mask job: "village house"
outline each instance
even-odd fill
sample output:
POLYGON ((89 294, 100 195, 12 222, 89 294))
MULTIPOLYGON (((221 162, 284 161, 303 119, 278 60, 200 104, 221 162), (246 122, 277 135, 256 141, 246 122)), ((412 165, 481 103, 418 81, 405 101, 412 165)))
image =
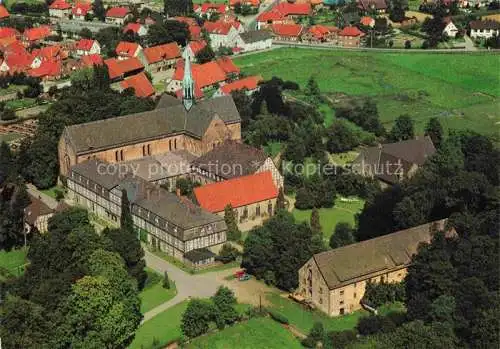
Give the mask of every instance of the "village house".
POLYGON ((10 15, 8 11, 5 7, 6 6, 4 6, 0 4, 0 20, 3 19, 5 19, 9 17, 10 15))
MULTIPOLYGON (((226 225, 223 218, 208 212, 195 205, 186 198, 175 195, 160 187, 151 184, 137 177, 130 175, 121 176, 116 173, 102 173, 102 168, 109 164, 94 160, 88 160, 72 167, 67 178, 68 198, 75 204, 83 207, 93 214, 119 224, 120 220, 123 196, 125 192, 129 201, 133 222, 142 240, 157 249, 185 263, 185 254, 191 251, 206 248, 218 248, 226 241, 226 225)), ((213 261, 213 253, 205 260, 203 264, 213 261)))
POLYGON ((186 46, 184 50, 184 51, 193 63, 196 59, 196 56, 202 49, 206 47, 207 43, 203 40, 198 40, 200 41, 190 41, 186 46))
POLYGON ((62 65, 62 61, 43 61, 39 67, 27 71, 28 76, 39 78, 43 80, 57 80, 61 78, 63 74, 62 65))
POLYGON ((28 28, 24 30, 22 38, 24 44, 28 46, 36 44, 40 42, 46 38, 51 35, 52 30, 50 26, 44 25, 40 25, 42 26, 32 28, 28 28))
POLYGON ((250 95, 259 89, 259 82, 263 80, 261 76, 249 76, 226 84, 222 86, 215 92, 214 96, 219 96, 230 95, 232 91, 245 90, 246 94, 250 95))
POLYGON ((4 57, 2 62, 0 65, 0 72, 13 74, 16 72, 23 72, 25 73, 29 70, 38 68, 42 63, 41 59, 32 55, 24 50, 24 47, 21 46, 21 49, 14 51, 8 51, 4 52, 4 57))
MULTIPOLYGON (((185 150, 196 155, 201 155, 227 140, 241 140, 241 118, 231 96, 213 98, 196 102, 193 94, 195 89, 195 82, 191 73, 190 60, 184 60, 185 64, 184 71, 182 100, 166 94, 162 96, 156 108, 150 111, 92 122, 74 125, 65 127, 60 138, 58 150, 61 176, 67 176, 72 166, 88 159, 95 158, 112 163, 134 160, 146 156, 151 156, 177 150, 185 150)), ((119 65, 128 62, 115 60, 113 64, 119 65)), ((113 69, 110 69, 110 77, 112 78, 113 69)), ((128 60, 138 60, 135 57, 128 60)), ((109 59, 104 62, 109 65, 109 59)))
POLYGON ((217 13, 219 16, 223 15, 227 12, 227 8, 226 4, 223 3, 219 4, 207 2, 206 2, 202 4, 201 5, 197 4, 194 5, 194 12, 200 16, 206 15, 207 19, 210 19, 212 15, 213 14, 217 13))
POLYGON ((113 7, 107 10, 105 17, 105 22, 108 23, 116 24, 122 26, 127 19, 131 16, 130 9, 127 7, 121 6, 123 7, 113 7))
POLYGON ((143 49, 142 46, 137 43, 133 42, 120 41, 115 49, 116 55, 117 53, 117 58, 121 60, 139 56, 143 49))
POLYGON ((147 34, 148 30, 146 26, 140 23, 129 23, 123 27, 123 33, 131 32, 141 37, 145 36, 147 34))
POLYGON ((229 3, 230 8, 233 10, 234 10, 235 6, 239 4, 239 5, 243 6, 247 6, 254 9, 258 9, 260 6, 260 0, 230 0, 229 3))
POLYGON ((272 35, 268 31, 264 30, 255 30, 253 31, 248 31, 243 33, 237 34, 235 46, 243 52, 248 52, 267 49, 271 48, 272 44, 272 35))
POLYGON ((176 62, 181 56, 180 47, 174 42, 165 44, 146 48, 142 52, 143 62, 147 71, 151 73, 163 71, 173 70, 175 68, 176 62))
POLYGON ((344 28, 338 33, 339 44, 344 47, 359 47, 361 43, 361 39, 365 36, 365 33, 358 29, 357 27, 353 26, 348 26, 344 28))
POLYGON ((104 61, 102 57, 98 54, 88 54, 90 55, 85 55, 81 56, 80 61, 80 63, 81 67, 86 68, 91 68, 95 65, 100 65, 104 64, 104 61))
POLYGON ((226 206, 231 204, 238 224, 241 228, 244 223, 249 222, 253 225, 258 225, 274 214, 276 206, 276 201, 278 194, 278 189, 275 185, 270 171, 266 171, 244 176, 238 177, 197 187, 193 191, 197 201, 202 208, 210 212, 224 217, 224 211, 226 206))
POLYGON ((56 0, 50 4, 49 7, 49 15, 50 17, 61 18, 69 18, 69 17, 72 12, 72 6, 64 0, 56 0))
POLYGON ((387 8, 387 4, 385 0, 357 0, 357 5, 359 10, 366 14, 369 14, 375 11, 379 14, 382 14, 386 12, 387 8))
POLYGON ((257 29, 260 30, 266 29, 270 28, 273 23, 275 23, 279 24, 286 23, 291 24, 295 22, 292 20, 286 20, 281 13, 272 10, 270 11, 262 12, 261 14, 257 16, 256 20, 257 24, 257 29))
POLYGON ((500 30, 500 23, 496 21, 491 20, 487 20, 483 21, 480 20, 476 21, 472 21, 469 23, 470 33, 470 37, 474 39, 486 39, 490 38, 494 36, 499 36, 500 30))
POLYGON ((337 35, 340 30, 336 27, 332 26, 314 25, 307 29, 307 30, 302 36, 302 41, 309 42, 317 43, 326 42, 333 42, 337 40, 337 35))
POLYGON ((85 21, 86 19, 87 14, 91 14, 93 13, 92 8, 92 4, 89 2, 78 2, 73 5, 72 10, 73 19, 76 20, 81 21, 85 21))
POLYGON ((300 38, 304 30, 304 26, 297 24, 272 24, 271 27, 272 32, 273 40, 280 41, 300 41, 300 38))
POLYGON ((59 61, 68 58, 68 53, 62 46, 58 45, 54 45, 50 46, 46 46, 39 48, 41 49, 36 49, 32 50, 31 54, 35 57, 39 58, 42 62, 47 61, 59 61))
POLYGON ((368 177, 376 178, 381 182, 382 186, 386 186, 395 184, 405 179, 410 178, 415 174, 419 167, 423 165, 436 151, 431 139, 427 136, 395 143, 382 144, 378 146, 362 149, 357 158, 351 164, 352 171, 368 177))
MULTIPOLYGON (((238 29, 233 25, 235 24, 222 21, 212 22, 206 21, 203 26, 203 27, 209 35, 210 39, 210 44, 213 50, 217 50, 221 47, 231 47, 235 46, 236 40, 239 33, 238 29)), ((243 27, 238 24, 238 27, 243 27)))
POLYGON ((134 57, 130 58, 124 59, 111 58, 104 60, 104 64, 108 67, 108 71, 109 77, 112 81, 117 81, 121 80, 126 77, 136 74, 142 71, 144 67, 140 60, 134 57))
POLYGON ((443 19, 445 26, 443 30, 443 34, 450 38, 455 38, 458 32, 458 29, 453 22, 452 23, 451 17, 447 17, 443 19))
POLYGON ((79 39, 81 40, 77 41, 75 47, 77 57, 78 56, 97 54, 99 55, 101 52, 101 48, 97 40, 89 39, 79 39))
MULTIPOLYGON (((331 316, 337 316, 347 314, 362 309, 362 302, 367 282, 376 283, 382 282, 394 283, 403 281, 405 277, 413 255, 417 253, 418 246, 422 243, 429 243, 435 233, 446 229, 447 220, 444 219, 375 238, 319 253, 310 258, 299 270, 298 275, 299 286, 296 291, 296 296, 312 302, 319 310, 331 316)), ((448 234, 453 235, 455 230, 448 230, 448 234)))
POLYGON ((136 97, 144 98, 153 97, 155 94, 155 90, 153 86, 145 74, 142 71, 141 73, 131 76, 119 82, 120 90, 124 90, 128 88, 132 88, 136 97))
POLYGON ((26 225, 25 229, 31 232, 32 228, 36 228, 38 232, 43 233, 47 232, 48 225, 48 221, 53 215, 55 211, 49 207, 40 199, 30 195, 30 199, 31 203, 25 208, 24 213, 24 221, 26 225))
POLYGON ((271 158, 262 150, 240 142, 227 141, 222 144, 215 147, 207 153, 192 161, 191 166, 191 179, 196 182, 207 184, 268 171, 271 173, 273 183, 278 188, 282 188, 284 181, 282 176, 271 158))
POLYGON ((295 23, 295 20, 304 17, 309 17, 312 13, 312 9, 310 3, 299 3, 281 2, 270 10, 262 13, 256 18, 257 24, 257 29, 264 29, 269 27, 273 24, 291 24, 295 23))
POLYGON ((16 41, 18 38, 22 37, 21 36, 20 32, 16 29, 11 27, 0 27, 0 39, 13 37, 14 41, 16 41))

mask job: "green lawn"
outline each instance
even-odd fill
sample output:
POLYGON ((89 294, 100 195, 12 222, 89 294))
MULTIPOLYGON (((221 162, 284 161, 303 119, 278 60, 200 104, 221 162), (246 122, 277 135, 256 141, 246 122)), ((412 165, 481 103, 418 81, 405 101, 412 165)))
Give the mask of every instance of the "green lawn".
POLYGON ((36 99, 32 98, 23 98, 21 99, 17 99, 9 101, 6 102, 6 106, 12 109, 13 110, 17 110, 31 107, 37 104, 37 103, 36 99))
MULTIPOLYGON (((331 235, 336 224, 340 222, 348 222, 354 227, 356 223, 355 220, 355 214, 360 212, 364 205, 364 201, 361 199, 357 199, 360 201, 352 202, 343 202, 338 197, 333 208, 323 208, 319 209, 320 221, 325 240, 329 241, 331 235)), ((304 221, 309 222, 312 210, 303 210, 293 209, 292 213, 297 221, 304 221)))
POLYGON ((430 117, 437 116, 446 128, 472 129, 484 134, 497 136, 500 126, 500 116, 498 112, 500 91, 500 75, 496 73, 500 64, 500 56, 482 53, 472 54, 458 54, 401 52, 397 53, 377 52, 361 52, 288 48, 281 49, 235 58, 235 62, 247 75, 259 74, 266 78, 276 76, 297 82, 303 87, 311 75, 315 76, 322 92, 326 94, 342 93, 355 96, 372 96, 376 99, 381 119, 386 127, 391 127, 394 120, 400 115, 406 113, 415 119, 418 132, 422 132, 426 122, 430 117), (322 62, 318 64, 311 64, 307 62, 322 62))
POLYGON ((242 349, 255 349, 259 348, 272 349, 299 349, 303 347, 298 340, 288 331, 275 321, 269 318, 253 318, 246 322, 230 327, 219 332, 198 338, 193 341, 186 347, 192 349, 229 349, 233 348, 242 349))
POLYGON ((63 193, 64 193, 64 188, 59 186, 55 186, 47 189, 39 190, 43 193, 55 199, 56 199, 56 192, 59 191, 63 193))
POLYGON ((16 85, 12 84, 5 88, 1 88, 0 91, 0 96, 8 95, 11 94, 19 92, 17 91, 22 91, 25 87, 26 89, 26 85, 16 85))
POLYGON ((150 349, 156 340, 159 344, 166 344, 180 338, 182 334, 180 326, 182 315, 186 308, 188 303, 187 300, 174 306, 156 316, 139 327, 137 331, 133 342, 129 347, 129 349, 150 349))
POLYGON ((141 312, 143 314, 161 304, 173 298, 177 293, 174 281, 170 280, 171 289, 166 289, 162 287, 163 280, 163 276, 153 270, 149 268, 145 268, 148 276, 144 289, 140 292, 139 297, 141 300, 141 312))
POLYGON ((287 298, 283 298, 276 294, 269 294, 267 298, 272 305, 271 308, 277 311, 286 317, 292 325, 293 325, 306 335, 310 330, 315 322, 322 322, 326 331, 339 331, 352 329, 356 326, 359 319, 360 318, 369 314, 367 311, 361 310, 347 315, 335 317, 330 317, 319 311, 311 311, 307 310, 299 304, 287 298))
POLYGON ((18 249, 14 249, 10 251, 0 250, 0 268, 8 271, 5 276, 3 272, 0 272, 0 280, 4 277, 8 277, 8 275, 13 275, 17 276, 23 273, 25 264, 28 262, 26 257, 27 255, 27 250, 23 248, 18 249))

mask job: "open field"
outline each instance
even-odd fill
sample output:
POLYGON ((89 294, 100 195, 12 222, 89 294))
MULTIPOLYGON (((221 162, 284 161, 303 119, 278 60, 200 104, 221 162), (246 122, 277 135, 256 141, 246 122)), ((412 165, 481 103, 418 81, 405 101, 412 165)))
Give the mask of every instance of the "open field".
POLYGON ((144 289, 140 292, 139 297, 141 300, 141 312, 143 314, 161 304, 173 298, 177 293, 174 280, 170 280, 170 289, 163 288, 163 276, 152 270, 153 269, 145 268, 148 276, 144 289))
POLYGON ((287 48, 282 48, 262 53, 241 57, 234 60, 245 74, 261 74, 265 79, 274 76, 298 82, 303 88, 311 75, 315 76, 322 92, 326 94, 342 93, 355 96, 371 96, 377 101, 380 117, 386 127, 390 128, 397 117, 402 114, 409 114, 415 120, 417 131, 422 133, 428 119, 433 116, 438 117, 446 129, 471 129, 484 134, 497 136, 500 126, 499 104, 500 90, 500 76, 496 73, 500 65, 500 56, 489 54, 457 54, 401 52, 396 53, 378 52, 364 52, 287 48), (318 64, 308 64, 308 62, 318 62, 318 64))
POLYGON ((27 262, 27 250, 23 248, 18 249, 14 249, 8 252, 4 250, 0 250, 0 281, 7 279, 14 276, 20 276, 24 271, 25 266, 27 262))
MULTIPOLYGON (((364 205, 364 201, 360 199, 356 202, 343 202, 337 199, 333 208, 323 208, 319 209, 320 218, 320 222, 324 236, 325 241, 329 241, 331 235, 337 223, 342 222, 350 223, 354 227, 356 223, 355 220, 355 215, 361 211, 364 205)), ((293 209, 292 213, 297 221, 304 221, 309 222, 312 210, 303 210, 293 209)))
POLYGON ((279 324, 270 318, 254 318, 245 323, 241 323, 223 330, 223 331, 198 338, 193 341, 186 347, 192 349, 226 349, 230 348, 247 349, 263 348, 270 349, 280 349, 284 348, 291 349, 300 349, 302 347, 298 340, 289 332, 279 324))

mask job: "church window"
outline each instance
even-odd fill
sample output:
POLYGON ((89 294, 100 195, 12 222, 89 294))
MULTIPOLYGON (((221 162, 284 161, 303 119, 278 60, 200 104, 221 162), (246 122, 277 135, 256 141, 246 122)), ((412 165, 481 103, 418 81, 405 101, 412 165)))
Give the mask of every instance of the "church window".
POLYGON ((169 140, 169 151, 173 150, 172 149, 172 140, 169 140))
POLYGON ((177 139, 174 139, 174 149, 177 149, 177 139))
POLYGON ((147 154, 150 155, 151 155, 151 146, 149 143, 147 146, 147 154))
POLYGON ((117 151, 115 151, 115 161, 117 161, 118 163, 119 159, 119 152, 117 151))
POLYGON ((258 204, 256 207, 256 215, 259 216, 261 215, 260 209, 260 205, 258 204))
POLYGON ((145 156, 146 156, 146 147, 144 144, 142 147, 142 155, 145 156))
POLYGON ((123 150, 120 150, 120 160, 123 161, 124 159, 124 155, 123 150))

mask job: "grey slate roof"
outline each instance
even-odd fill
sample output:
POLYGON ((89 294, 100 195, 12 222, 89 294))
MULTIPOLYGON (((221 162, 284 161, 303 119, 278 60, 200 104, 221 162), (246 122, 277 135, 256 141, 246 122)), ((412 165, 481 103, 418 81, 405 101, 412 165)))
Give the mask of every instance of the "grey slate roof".
POLYGON ((227 141, 220 145, 200 157, 192 161, 192 166, 197 167, 215 174, 226 179, 248 175, 255 173, 268 157, 264 151, 242 143, 231 141, 227 141))
POLYGON ((170 98, 163 96, 157 108, 151 111, 75 125, 67 126, 63 134, 68 138, 78 154, 130 144, 164 137, 171 134, 182 133, 189 133, 194 137, 201 138, 216 114, 227 124, 240 121, 240 116, 231 96, 222 96, 200 101, 187 112, 182 104, 176 103, 170 98))
MULTIPOLYGON (((359 281, 368 279, 377 275, 404 268, 409 265, 413 254, 415 254, 420 243, 430 241, 434 232, 445 229, 447 219, 441 220, 411 228, 357 243, 313 255, 313 259, 316 263, 321 274, 330 290, 337 288, 359 281)), ((448 232, 455 232, 451 230, 448 232)))
POLYGON ((108 190, 110 190, 115 187, 120 183, 121 179, 118 175, 111 174, 106 171, 101 171, 102 175, 98 172, 98 168, 99 164, 106 164, 106 163, 95 159, 91 159, 84 162, 75 165, 70 169, 74 172, 90 180, 108 190))
POLYGON ((271 33, 269 31, 261 30, 253 30, 255 31, 251 31, 245 32, 240 34, 240 38, 246 43, 252 43, 265 40, 272 39, 271 33))

